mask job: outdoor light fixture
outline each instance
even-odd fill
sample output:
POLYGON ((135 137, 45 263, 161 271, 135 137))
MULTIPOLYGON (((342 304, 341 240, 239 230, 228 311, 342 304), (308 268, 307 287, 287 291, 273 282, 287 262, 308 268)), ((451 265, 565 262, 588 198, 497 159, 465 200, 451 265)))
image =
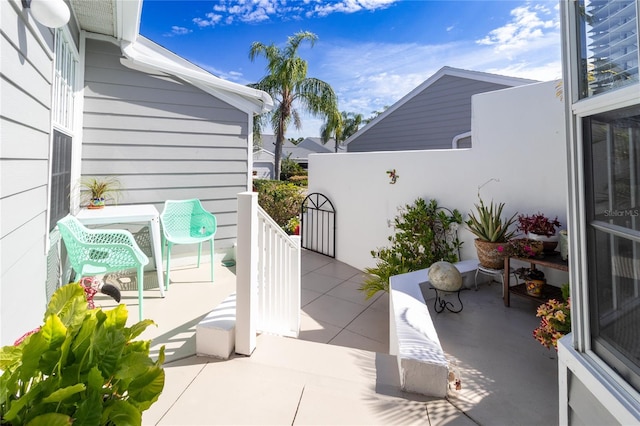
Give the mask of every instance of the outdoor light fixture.
POLYGON ((40 23, 50 28, 59 28, 66 24, 70 18, 70 11, 69 9, 63 0, 22 0, 22 4, 25 9, 30 9, 32 17, 40 23))

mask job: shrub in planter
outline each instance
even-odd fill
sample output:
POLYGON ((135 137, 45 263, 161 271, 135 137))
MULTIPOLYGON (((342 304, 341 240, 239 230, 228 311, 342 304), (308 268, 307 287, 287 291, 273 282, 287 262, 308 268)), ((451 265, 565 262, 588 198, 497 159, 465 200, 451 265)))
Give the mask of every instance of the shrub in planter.
POLYGON ((83 288, 77 283, 71 283, 60 288, 54 293, 45 313, 43 326, 12 346, 5 346, 0 351, 0 370, 4 371, 0 379, 0 424, 58 425, 74 423, 80 425, 108 425, 141 424, 143 411, 149 408, 158 398, 164 387, 164 345, 155 363, 149 356, 150 341, 132 341, 154 322, 146 319, 129 328, 125 326, 128 315, 126 306, 122 304, 110 310, 89 309, 83 288))
POLYGON ((446 261, 452 263, 459 261, 458 252, 462 244, 458 238, 456 230, 462 222, 462 214, 458 211, 439 207, 436 200, 426 201, 420 197, 412 204, 404 207, 394 221, 395 234, 389 237, 391 247, 379 248, 370 253, 377 259, 375 267, 363 270, 369 275, 359 290, 365 292, 367 298, 371 297, 379 291, 388 291, 389 280, 391 276, 426 268, 438 261, 446 261))

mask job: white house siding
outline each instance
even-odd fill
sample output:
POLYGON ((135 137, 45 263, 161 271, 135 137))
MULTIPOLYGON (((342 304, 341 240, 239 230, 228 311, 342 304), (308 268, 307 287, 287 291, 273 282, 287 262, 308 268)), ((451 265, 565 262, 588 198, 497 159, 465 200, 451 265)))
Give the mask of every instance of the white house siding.
POLYGON ((248 118, 247 114, 185 82, 169 75, 132 65, 122 55, 119 47, 108 42, 87 39, 86 55, 83 142, 82 157, 82 175, 118 175, 125 190, 119 202, 123 204, 153 203, 161 212, 165 199, 200 198, 206 209, 215 214, 218 221, 216 250, 231 247, 236 238, 237 218, 237 203, 236 194, 247 189, 247 158, 248 118))
POLYGON ((450 149, 454 136, 471 131, 471 95, 502 89, 510 86, 453 76, 445 75, 375 124, 347 145, 347 152, 390 151, 425 149, 450 149))
POLYGON ((0 326, 0 345, 10 344, 23 333, 39 325, 46 305, 45 284, 46 279, 47 221, 48 164, 49 150, 53 31, 41 26, 32 27, 26 24, 26 16, 19 1, 5 0, 0 3, 0 49, 1 53, 0 72, 0 90, 2 102, 0 106, 0 326))

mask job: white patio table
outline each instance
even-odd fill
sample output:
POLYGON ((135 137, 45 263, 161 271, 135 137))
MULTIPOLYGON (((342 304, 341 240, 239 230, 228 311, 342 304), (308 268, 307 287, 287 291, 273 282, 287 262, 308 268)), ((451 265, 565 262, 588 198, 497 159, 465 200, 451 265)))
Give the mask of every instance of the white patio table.
POLYGON ((148 223, 150 231, 152 244, 153 258, 155 265, 160 292, 162 297, 164 297, 163 274, 163 269, 161 249, 161 239, 159 219, 159 211, 152 205, 148 204, 146 205, 129 205, 107 206, 101 209, 88 209, 84 208, 80 210, 76 217, 80 222, 86 225, 98 225, 128 223, 148 223))

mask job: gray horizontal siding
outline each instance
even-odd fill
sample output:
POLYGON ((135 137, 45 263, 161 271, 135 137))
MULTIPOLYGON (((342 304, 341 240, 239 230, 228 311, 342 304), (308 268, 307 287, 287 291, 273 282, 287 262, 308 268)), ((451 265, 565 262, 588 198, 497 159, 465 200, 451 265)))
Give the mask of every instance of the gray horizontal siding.
POLYGON ((471 98, 474 94, 506 88, 507 86, 464 78, 445 75, 382 119, 347 145, 347 150, 351 152, 386 151, 451 148, 452 139, 456 136, 471 130, 471 98))
POLYGON ((200 198, 207 209, 217 215, 219 228, 216 238, 218 248, 230 247, 236 237, 237 207, 236 194, 247 189, 248 119, 247 114, 183 81, 165 74, 133 65, 122 56, 118 47, 107 42, 88 40, 86 58, 82 175, 119 175, 123 188, 120 204, 154 204, 160 212, 166 199, 200 198))
POLYGON ((48 169, 52 63, 53 31, 40 26, 33 30, 25 25, 23 9, 19 1, 1 1, 0 6, 0 91, 1 95, 0 118, 0 281, 2 292, 0 299, 0 345, 10 344, 24 332, 40 324, 46 304, 45 284, 46 280, 45 236, 47 232, 46 217, 47 213, 48 169))

